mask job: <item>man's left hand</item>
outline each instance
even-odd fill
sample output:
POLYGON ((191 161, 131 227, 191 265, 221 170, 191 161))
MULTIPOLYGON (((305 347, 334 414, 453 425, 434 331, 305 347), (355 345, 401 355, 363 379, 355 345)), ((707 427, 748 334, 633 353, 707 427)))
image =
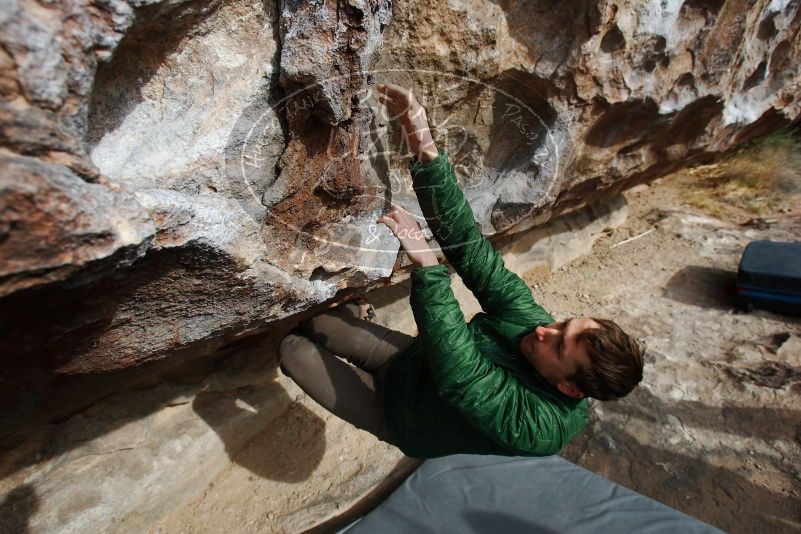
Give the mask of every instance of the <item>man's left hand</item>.
POLYGON ((438 261, 436 256, 427 243, 424 233, 418 223, 410 213, 401 207, 394 206, 386 214, 378 218, 376 222, 385 223, 400 241, 403 248, 413 263, 418 266, 424 266, 437 265, 438 261))

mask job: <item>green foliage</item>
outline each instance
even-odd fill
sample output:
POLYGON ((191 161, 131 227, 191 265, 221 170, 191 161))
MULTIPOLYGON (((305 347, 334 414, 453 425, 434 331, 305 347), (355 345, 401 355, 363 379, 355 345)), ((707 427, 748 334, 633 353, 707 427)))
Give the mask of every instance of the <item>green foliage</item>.
POLYGON ((683 196, 688 203, 716 217, 735 216, 738 211, 744 216, 753 215, 764 217, 779 210, 787 210, 792 203, 798 204, 797 195, 801 194, 801 139, 798 132, 788 127, 757 139, 735 150, 716 163, 691 170, 692 182, 683 196))
POLYGON ((801 192, 801 140, 791 128, 788 127, 757 139, 737 150, 724 160, 725 168, 720 180, 733 182, 735 186, 750 188, 763 196, 773 197, 777 195, 801 192))

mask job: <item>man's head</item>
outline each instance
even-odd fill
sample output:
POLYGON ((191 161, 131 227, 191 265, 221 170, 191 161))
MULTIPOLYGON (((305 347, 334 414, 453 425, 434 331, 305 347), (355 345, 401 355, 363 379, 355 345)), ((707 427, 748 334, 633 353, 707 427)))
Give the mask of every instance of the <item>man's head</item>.
POLYGON ((535 368, 540 375, 566 395, 576 398, 587 396, 602 400, 610 400, 622 397, 629 393, 642 379, 644 348, 611 320, 591 318, 574 318, 565 321, 537 327, 533 332, 522 339, 520 346, 521 353, 535 368))

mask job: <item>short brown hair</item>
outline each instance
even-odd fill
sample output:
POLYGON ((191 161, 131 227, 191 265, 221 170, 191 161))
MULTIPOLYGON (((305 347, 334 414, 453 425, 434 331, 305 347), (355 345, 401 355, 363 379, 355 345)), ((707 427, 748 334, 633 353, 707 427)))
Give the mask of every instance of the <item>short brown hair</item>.
POLYGON ((634 338, 625 332, 613 320, 592 318, 601 328, 587 328, 576 337, 586 342, 591 365, 578 370, 571 380, 585 396, 601 400, 614 400, 625 396, 642 380, 645 348, 634 338))

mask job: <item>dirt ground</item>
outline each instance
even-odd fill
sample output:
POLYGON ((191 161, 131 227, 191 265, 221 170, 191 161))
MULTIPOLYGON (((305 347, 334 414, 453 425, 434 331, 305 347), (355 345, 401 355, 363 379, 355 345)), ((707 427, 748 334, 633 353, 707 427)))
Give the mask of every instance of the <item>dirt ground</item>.
POLYGON ((733 285, 742 249, 751 240, 801 241, 801 195, 771 192, 769 202, 743 202, 742 190, 721 187, 721 166, 713 165, 667 177, 648 187, 641 186, 625 194, 631 207, 627 223, 605 233, 589 254, 545 278, 534 272, 524 276, 540 302, 557 318, 573 316, 609 317, 643 340, 648 348, 644 381, 627 399, 605 403, 592 402, 591 426, 563 451, 563 456, 595 472, 729 532, 801 531, 801 319, 760 311, 744 314, 733 307, 733 285))

